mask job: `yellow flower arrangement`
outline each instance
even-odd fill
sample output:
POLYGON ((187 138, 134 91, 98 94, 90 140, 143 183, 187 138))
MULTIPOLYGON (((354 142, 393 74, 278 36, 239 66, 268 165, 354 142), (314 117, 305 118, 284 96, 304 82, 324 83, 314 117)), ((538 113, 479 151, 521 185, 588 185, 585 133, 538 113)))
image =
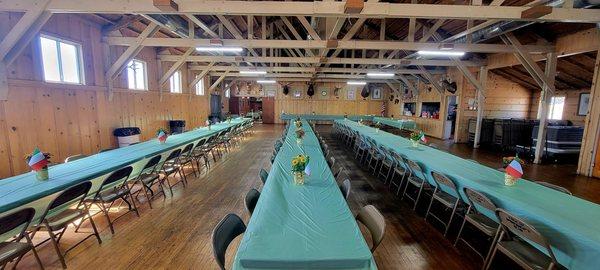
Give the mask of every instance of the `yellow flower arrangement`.
POLYGON ((305 169, 310 159, 308 156, 301 155, 295 156, 297 157, 292 158, 292 171, 295 172, 303 172, 305 169))

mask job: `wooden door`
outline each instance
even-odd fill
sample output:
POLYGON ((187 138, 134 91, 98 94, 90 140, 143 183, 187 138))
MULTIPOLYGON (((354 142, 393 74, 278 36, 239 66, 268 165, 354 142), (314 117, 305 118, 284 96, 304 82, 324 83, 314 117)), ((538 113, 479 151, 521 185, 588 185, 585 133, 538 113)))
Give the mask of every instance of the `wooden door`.
POLYGON ((240 99, 239 97, 231 96, 229 100, 229 110, 231 114, 240 115, 239 101, 240 99))
POLYGON ((274 98, 272 97, 267 97, 269 98, 263 98, 262 101, 263 114, 262 112, 263 123, 273 124, 275 121, 274 116, 275 118, 275 113, 274 98))

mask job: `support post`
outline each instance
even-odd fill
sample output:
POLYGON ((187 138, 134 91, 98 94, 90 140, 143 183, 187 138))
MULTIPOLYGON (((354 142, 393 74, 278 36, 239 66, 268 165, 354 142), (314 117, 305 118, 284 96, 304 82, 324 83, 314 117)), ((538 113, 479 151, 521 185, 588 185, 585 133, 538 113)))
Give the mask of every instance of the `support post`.
POLYGON ((483 115, 485 99, 485 88, 486 86, 488 69, 485 66, 480 68, 479 75, 479 86, 477 90, 477 102, 478 107, 477 108, 476 128, 474 142, 473 148, 479 148, 480 143, 481 131, 483 115))
POLYGON ((600 50, 598 50, 596 57, 594 73, 592 84, 590 91, 590 99, 587 114, 585 120, 585 125, 578 165, 577 173, 582 175, 600 177, 600 168, 593 166, 597 163, 596 159, 599 158, 598 151, 599 151, 598 146, 600 138, 600 121, 597 120, 600 116, 600 50))
POLYGON ((544 81, 544 86, 540 96, 542 109, 539 121, 540 121, 538 129, 537 139, 535 152, 534 163, 538 164, 541 163, 543 155, 545 148, 545 142, 547 126, 548 110, 552 96, 554 95, 554 84, 556 72, 557 56, 556 52, 547 54, 547 58, 545 70, 545 74, 547 81, 544 81), (553 84, 551 86, 547 84, 553 84))

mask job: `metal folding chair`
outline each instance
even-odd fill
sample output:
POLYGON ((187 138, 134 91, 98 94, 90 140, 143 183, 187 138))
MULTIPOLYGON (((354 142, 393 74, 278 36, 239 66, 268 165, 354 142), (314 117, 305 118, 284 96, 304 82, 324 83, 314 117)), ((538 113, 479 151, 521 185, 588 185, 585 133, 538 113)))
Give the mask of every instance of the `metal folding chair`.
POLYGON ((246 228, 245 224, 240 217, 234 214, 230 213, 225 216, 217 225, 214 229, 212 235, 213 254, 216 261, 220 268, 220 269, 225 270, 225 254, 228 246, 236 237, 245 232, 246 228))
POLYGON ((410 169, 410 173, 407 179, 407 183, 405 186, 403 193, 402 198, 407 197, 414 202, 413 210, 416 210, 419 200, 424 190, 428 190, 432 188, 426 179, 426 176, 421 167, 418 163, 409 159, 406 159, 407 164, 410 169), (415 187, 417 191, 417 197, 412 197, 407 191, 409 186, 415 187))
POLYGON ((166 194, 160 180, 160 176, 158 168, 159 163, 161 159, 161 155, 157 155, 149 160, 141 171, 138 176, 134 182, 134 185, 138 183, 141 185, 140 190, 136 194, 136 199, 141 193, 143 191, 150 208, 152 209, 152 199, 161 194, 166 198, 166 194), (158 189, 156 195, 152 188, 154 185, 158 185, 158 189))
POLYGON ((27 230, 35 214, 35 210, 32 208, 25 208, 7 215, 0 216, 0 237, 11 239, 8 241, 0 242, 0 269, 4 269, 8 263, 16 259, 13 265, 14 270, 21 258, 30 251, 32 251, 40 269, 44 269, 43 265, 32 242, 27 230), (25 242, 21 242, 22 238, 26 240, 25 242))
POLYGON ((66 253, 92 236, 95 236, 100 245, 102 242, 92 217, 89 211, 89 206, 84 203, 85 199, 89 192, 92 186, 92 182, 83 182, 67 189, 59 194, 49 205, 40 218, 41 222, 32 232, 32 238, 36 235, 37 231, 44 230, 48 232, 49 238, 39 243, 38 246, 50 240, 54 248, 64 269, 67 267, 64 256, 66 253), (93 232, 68 249, 63 252, 60 250, 59 243, 62 237, 66 231, 69 225, 79 222, 74 232, 78 232, 82 224, 87 219, 89 220, 93 230, 93 232))
POLYGON ((160 172, 163 176, 161 183, 166 183, 170 191, 172 197, 173 193, 172 187, 181 182, 183 186, 186 187, 187 183, 185 176, 181 171, 181 166, 179 166, 179 158, 181 154, 181 149, 177 149, 172 151, 167 158, 163 163, 160 172), (169 180, 169 177, 179 175, 179 180, 172 184, 169 180))
POLYGON ((426 213, 425 218, 426 219, 430 216, 434 218, 438 221, 444 225, 444 236, 446 236, 458 207, 461 201, 459 197, 457 188, 454 182, 450 178, 443 174, 438 172, 432 171, 431 174, 433 179, 436 184, 426 213), (430 211, 435 200, 444 206, 446 210, 451 208, 451 213, 447 221, 443 220, 443 218, 436 215, 436 214, 430 211), (444 187, 448 189, 456 194, 456 196, 449 192, 443 190, 444 187))
POLYGON ((362 208, 356 217, 356 219, 366 226, 370 232, 373 244, 372 243, 371 252, 373 253, 382 241, 385 234, 385 226, 386 228, 385 220, 382 214, 372 205, 367 205, 362 208))
POLYGON ((79 154, 77 155, 73 155, 66 158, 64 162, 66 163, 74 161, 80 159, 87 157, 87 155, 79 154))
POLYGON ((561 186, 555 185, 547 182, 541 181, 535 181, 535 183, 539 184, 544 186, 567 194, 572 195, 571 191, 568 190, 568 189, 561 186))
POLYGON ((499 234, 493 248, 492 253, 488 262, 484 269, 488 270, 498 250, 503 253, 525 269, 531 270, 564 268, 557 261, 551 248, 545 237, 538 232, 535 228, 518 217, 510 213, 503 209, 498 208, 495 213, 500 221, 501 227, 499 234), (529 243, 533 243, 545 250, 543 252, 529 243))
POLYGON ((114 234, 114 229, 113 222, 130 212, 134 212, 139 218, 139 213, 129 186, 127 182, 133 169, 131 165, 117 170, 110 174, 102 183, 95 195, 91 198, 83 200, 85 203, 97 205, 105 216, 108 222, 112 234, 114 234), (128 211, 112 220, 109 215, 109 210, 117 200, 120 200, 128 205, 128 211), (128 196, 131 201, 127 200, 128 196))
POLYGON ((244 204, 245 202, 245 206, 250 215, 251 216, 254 210, 260 196, 260 192, 257 190, 253 188, 254 189, 249 190, 245 197, 244 204))
POLYGON ((339 187, 341 192, 346 200, 348 199, 350 193, 351 187, 351 182, 349 179, 345 179, 339 187))
POLYGON ((263 186, 265 185, 268 177, 268 172, 263 168, 262 167, 259 173, 260 178, 263 184, 263 186))

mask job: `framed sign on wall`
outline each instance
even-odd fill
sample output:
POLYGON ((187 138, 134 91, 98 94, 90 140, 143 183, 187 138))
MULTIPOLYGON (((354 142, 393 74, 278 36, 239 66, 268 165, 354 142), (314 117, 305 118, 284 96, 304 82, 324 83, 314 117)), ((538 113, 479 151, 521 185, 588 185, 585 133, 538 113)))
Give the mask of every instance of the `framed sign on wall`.
POLYGON ((348 88, 347 91, 347 99, 350 100, 355 100, 356 96, 355 97, 356 91, 357 90, 348 88))

